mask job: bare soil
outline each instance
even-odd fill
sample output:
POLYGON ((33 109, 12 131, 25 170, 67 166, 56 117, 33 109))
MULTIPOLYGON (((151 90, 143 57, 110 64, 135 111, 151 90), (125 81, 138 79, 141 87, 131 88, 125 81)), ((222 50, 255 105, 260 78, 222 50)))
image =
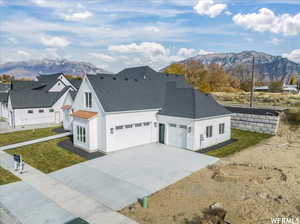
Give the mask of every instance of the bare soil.
POLYGON ((281 124, 279 135, 266 140, 259 144, 220 160, 216 164, 201 170, 182 180, 150 196, 149 201, 149 208, 144 209, 137 203, 122 210, 121 213, 133 219, 142 224, 153 224, 182 223, 187 224, 210 223, 197 221, 198 217, 203 217, 207 208, 215 202, 221 203, 227 212, 226 221, 235 224, 262 224, 271 223, 271 218, 280 217, 291 217, 300 219, 300 128, 288 126, 284 124, 281 124))

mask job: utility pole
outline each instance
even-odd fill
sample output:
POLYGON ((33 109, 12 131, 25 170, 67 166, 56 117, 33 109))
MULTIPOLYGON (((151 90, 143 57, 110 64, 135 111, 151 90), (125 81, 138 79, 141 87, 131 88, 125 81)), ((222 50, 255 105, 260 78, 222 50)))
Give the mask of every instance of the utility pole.
POLYGON ((251 108, 253 107, 254 99, 254 95, 255 81, 254 74, 255 64, 254 66, 255 61, 255 57, 253 55, 252 69, 252 73, 251 88, 250 102, 250 106, 251 108))

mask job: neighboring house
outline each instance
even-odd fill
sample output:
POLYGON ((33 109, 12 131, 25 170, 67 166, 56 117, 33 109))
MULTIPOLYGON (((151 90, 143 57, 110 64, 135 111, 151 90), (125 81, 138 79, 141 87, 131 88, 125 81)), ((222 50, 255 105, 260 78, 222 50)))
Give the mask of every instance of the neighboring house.
POLYGON ((284 92, 295 93, 299 93, 299 90, 297 85, 288 85, 284 84, 282 88, 283 93, 284 92))
POLYGON ((8 96, 11 85, 9 84, 4 84, 0 83, 0 119, 8 119, 8 96))
POLYGON ((255 91, 260 92, 269 92, 269 86, 255 86, 254 89, 255 91))
POLYGON ((187 84, 183 76, 159 73, 148 67, 139 67, 124 70, 113 76, 89 75, 85 76, 72 105, 64 105, 65 112, 64 125, 73 131, 74 145, 89 152, 100 151, 107 153, 134 146, 156 142, 192 150, 198 150, 229 140, 231 135, 230 120, 230 112, 216 102, 211 95, 198 92, 187 84))
POLYGON ((8 120, 11 127, 26 125, 55 123, 59 123, 63 121, 63 106, 69 93, 71 97, 75 97, 77 89, 73 82, 69 80, 61 73, 58 74, 37 76, 38 81, 12 81, 12 88, 9 94, 8 101, 9 118, 8 120))

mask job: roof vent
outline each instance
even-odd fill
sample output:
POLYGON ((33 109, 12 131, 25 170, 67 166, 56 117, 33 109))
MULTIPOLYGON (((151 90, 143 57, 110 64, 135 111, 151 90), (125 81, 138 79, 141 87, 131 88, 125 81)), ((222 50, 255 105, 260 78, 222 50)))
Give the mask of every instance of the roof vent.
POLYGON ((125 81, 128 81, 128 78, 125 78, 125 81))
POLYGON ((113 77, 113 80, 116 80, 116 77, 113 77))
POLYGON ((104 79, 103 75, 102 77, 101 75, 100 79, 104 79))
POLYGON ((137 80, 139 79, 134 79, 135 82, 139 81, 137 80))
POLYGON ((169 74, 166 74, 166 76, 169 76, 169 74))

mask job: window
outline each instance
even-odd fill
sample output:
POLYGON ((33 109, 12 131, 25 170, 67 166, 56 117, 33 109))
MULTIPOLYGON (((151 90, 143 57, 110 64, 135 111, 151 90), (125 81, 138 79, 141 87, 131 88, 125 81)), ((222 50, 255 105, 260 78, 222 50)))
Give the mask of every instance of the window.
POLYGON ((114 128, 110 128, 110 134, 113 134, 114 132, 114 128))
POLYGON ((33 114, 33 110, 28 110, 27 113, 29 114, 33 114))
POLYGON ((225 123, 221 123, 220 125, 219 123, 219 134, 224 134, 225 132, 225 123))
POLYGON ((54 112, 54 109, 49 109, 50 114, 51 113, 54 112))
POLYGON ((85 92, 85 107, 87 108, 91 108, 92 106, 92 94, 89 92, 85 92))
POLYGON ((132 128, 133 125, 129 124, 131 125, 125 125, 125 128, 132 128))
POLYGON ((206 129, 206 137, 208 138, 212 137, 213 127, 214 126, 207 126, 206 129))
POLYGON ((191 133, 192 129, 191 127, 188 127, 188 133, 191 133))
POLYGON ((123 126, 116 126, 116 130, 122 130, 123 128, 123 126))
POLYGON ((81 142, 86 143, 86 129, 84 127, 78 126, 77 127, 77 140, 81 142))
POLYGON ((143 124, 144 126, 148 126, 152 123, 150 122, 144 122, 143 124))
POLYGON ((180 125, 179 128, 186 129, 187 129, 187 126, 185 125, 180 125))
POLYGON ((156 129, 157 125, 157 122, 154 122, 154 126, 156 129))
POLYGON ((142 123, 137 123, 136 122, 135 127, 141 127, 142 125, 142 123))
POLYGON ((176 127, 176 124, 170 123, 169 126, 172 127, 176 127))
POLYGON ((44 110, 43 109, 39 109, 39 113, 44 113, 44 110))

